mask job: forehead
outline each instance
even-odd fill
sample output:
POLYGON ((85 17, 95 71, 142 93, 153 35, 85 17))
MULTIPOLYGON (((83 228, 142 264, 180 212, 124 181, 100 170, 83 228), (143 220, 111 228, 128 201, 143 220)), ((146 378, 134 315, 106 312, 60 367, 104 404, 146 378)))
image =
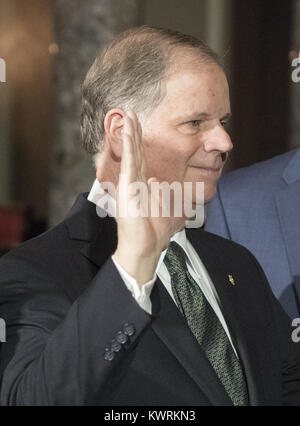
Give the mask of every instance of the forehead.
POLYGON ((169 75, 165 82, 165 96, 161 104, 162 109, 167 108, 171 116, 179 112, 184 113, 184 112, 191 113, 192 110, 204 112, 208 114, 226 113, 230 112, 229 91, 227 80, 225 74, 219 66, 215 64, 203 64, 198 66, 186 68, 169 75))

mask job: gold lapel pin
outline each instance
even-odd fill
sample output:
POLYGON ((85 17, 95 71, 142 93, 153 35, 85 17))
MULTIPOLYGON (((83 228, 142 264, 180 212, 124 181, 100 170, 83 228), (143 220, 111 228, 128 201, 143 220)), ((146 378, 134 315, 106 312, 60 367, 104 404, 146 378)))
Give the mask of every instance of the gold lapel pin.
POLYGON ((228 275, 229 282, 230 282, 234 287, 235 283, 234 279, 232 275, 228 275))

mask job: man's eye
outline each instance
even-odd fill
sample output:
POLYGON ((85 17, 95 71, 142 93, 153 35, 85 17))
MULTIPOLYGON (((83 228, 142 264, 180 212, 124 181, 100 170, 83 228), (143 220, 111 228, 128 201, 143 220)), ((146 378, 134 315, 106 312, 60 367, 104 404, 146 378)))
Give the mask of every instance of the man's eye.
POLYGON ((224 127, 226 127, 228 125, 228 121, 227 120, 225 121, 220 121, 221 125, 224 127))
POLYGON ((194 121, 190 121, 189 123, 192 127, 196 128, 200 126, 201 122, 201 120, 192 120, 194 121))

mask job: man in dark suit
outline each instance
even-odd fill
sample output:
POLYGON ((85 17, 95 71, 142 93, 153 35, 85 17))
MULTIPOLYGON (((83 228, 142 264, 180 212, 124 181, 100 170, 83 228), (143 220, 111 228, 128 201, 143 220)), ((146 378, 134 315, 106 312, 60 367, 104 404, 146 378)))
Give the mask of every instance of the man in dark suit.
POLYGON ((262 265, 274 294, 280 302, 288 315, 292 318, 300 317, 300 184, 300 150, 298 149, 225 175, 220 179, 216 196, 208 205, 205 229, 243 245, 249 249, 262 265))
MULTIPOLYGON (((272 293, 260 265, 246 249, 230 241, 194 228, 185 228, 186 214, 164 217, 147 214, 134 217, 124 208, 135 199, 129 185, 140 181, 147 189, 145 207, 152 203, 162 208, 167 200, 163 195, 156 197, 151 183, 164 181, 168 184, 204 181, 204 200, 213 196, 226 156, 233 146, 224 126, 230 114, 229 92, 226 78, 214 53, 195 38, 170 31, 142 27, 125 33, 114 39, 93 65, 86 78, 83 89, 82 132, 85 147, 95 155, 97 178, 90 193, 80 195, 65 221, 2 258, 0 265, 0 316, 7 322, 7 342, 3 344, 1 356, 1 404, 7 405, 291 405, 300 403, 300 349, 293 336, 290 322, 272 293), (119 186, 116 194, 106 194, 107 183, 119 186)), ((201 209, 196 192, 185 194, 183 199, 201 209)))

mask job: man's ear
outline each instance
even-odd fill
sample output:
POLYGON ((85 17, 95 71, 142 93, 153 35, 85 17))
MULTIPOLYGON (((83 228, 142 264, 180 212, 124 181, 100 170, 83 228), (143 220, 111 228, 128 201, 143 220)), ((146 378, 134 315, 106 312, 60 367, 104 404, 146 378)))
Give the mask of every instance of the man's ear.
POLYGON ((123 131, 124 121, 125 112, 123 110, 116 108, 112 109, 106 114, 104 122, 104 126, 106 137, 107 147, 110 153, 115 161, 121 161, 122 154, 123 134, 122 136, 123 131))

